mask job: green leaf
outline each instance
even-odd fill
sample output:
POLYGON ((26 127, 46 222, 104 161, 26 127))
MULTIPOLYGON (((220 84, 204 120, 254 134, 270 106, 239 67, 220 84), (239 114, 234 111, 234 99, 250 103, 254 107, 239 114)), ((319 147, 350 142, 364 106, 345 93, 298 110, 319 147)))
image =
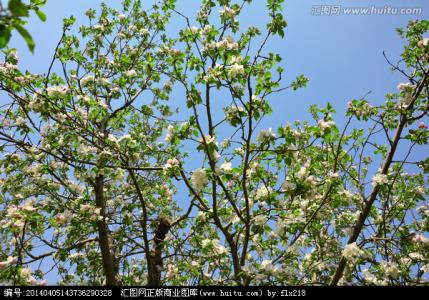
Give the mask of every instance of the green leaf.
POLYGON ((45 5, 47 1, 48 0, 30 0, 30 3, 40 7, 45 5))
POLYGON ((8 43, 10 39, 11 35, 10 28, 4 25, 0 25, 0 48, 4 48, 8 43))
POLYGON ((74 23, 75 23, 76 19, 73 15, 68 18, 64 18, 63 21, 63 28, 68 30, 74 23))
POLYGON ((423 161, 421 162, 420 166, 423 170, 424 173, 427 174, 429 173, 429 157, 427 158, 423 161))
POLYGON ((8 5, 8 9, 9 9, 13 16, 22 17, 28 17, 29 15, 28 9, 26 5, 21 2, 21 0, 10 0, 8 5))
POLYGON ((26 41, 27 45, 31 52, 35 51, 34 50, 35 44, 31 36, 27 30, 23 27, 19 25, 15 24, 17 25, 14 25, 15 28, 20 34, 24 39, 26 41))
POLYGON ((39 10, 37 10, 35 11, 37 15, 41 21, 45 22, 47 18, 46 15, 46 14, 39 10))

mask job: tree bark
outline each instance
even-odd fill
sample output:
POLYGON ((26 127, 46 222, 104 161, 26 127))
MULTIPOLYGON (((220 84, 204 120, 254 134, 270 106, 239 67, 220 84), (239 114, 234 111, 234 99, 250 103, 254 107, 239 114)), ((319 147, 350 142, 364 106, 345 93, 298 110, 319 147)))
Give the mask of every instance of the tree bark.
POLYGON ((164 242, 165 238, 171 227, 171 223, 168 219, 160 218, 155 234, 154 239, 154 247, 151 251, 150 256, 150 260, 148 263, 148 286, 161 286, 161 272, 163 268, 162 255, 162 243, 164 242))
POLYGON ((106 285, 110 286, 114 286, 118 285, 118 280, 117 275, 118 271, 116 267, 114 254, 112 251, 112 245, 107 223, 106 222, 106 208, 104 196, 104 177, 100 175, 96 177, 95 182, 95 196, 96 204, 97 208, 100 208, 100 215, 102 219, 97 221, 98 232, 99 238, 99 243, 101 251, 103 268, 106 278, 106 285))

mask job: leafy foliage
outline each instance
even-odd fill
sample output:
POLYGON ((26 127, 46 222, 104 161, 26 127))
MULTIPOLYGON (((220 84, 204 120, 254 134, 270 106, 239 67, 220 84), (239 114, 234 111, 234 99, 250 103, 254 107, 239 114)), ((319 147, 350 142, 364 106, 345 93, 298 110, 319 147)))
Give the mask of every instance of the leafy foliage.
POLYGON ((0 3, 0 48, 6 47, 11 37, 12 31, 15 30, 22 36, 31 52, 35 51, 34 50, 35 44, 30 34, 24 26, 28 22, 24 19, 29 17, 31 11, 34 11, 41 21, 46 22, 46 15, 40 10, 46 2, 46 0, 30 0, 30 3, 27 4, 21 0, 9 0, 7 7, 3 7, 3 3, 0 3))
POLYGON ((428 21, 415 21, 399 32, 405 38, 405 48, 399 63, 393 67, 406 77, 407 83, 398 84, 397 91, 388 93, 384 104, 374 107, 366 97, 348 102, 345 125, 336 124, 336 109, 330 103, 324 107, 310 106, 308 120, 291 122, 267 129, 260 128, 272 111, 270 99, 274 94, 285 94, 306 86, 308 78, 301 74, 289 83, 284 82, 280 55, 265 50, 272 36, 283 38, 286 25, 282 13, 282 0, 266 1, 267 26, 264 31, 255 26, 243 28, 239 17, 253 1, 202 0, 196 18, 187 17, 175 7, 175 0, 161 1, 148 10, 138 1, 125 0, 122 13, 106 6, 86 12, 89 22, 80 26, 79 35, 70 34, 75 18, 64 19, 64 32, 46 76, 19 69, 13 50, 7 52, 6 63, 0 67, 0 87, 10 101, 0 109, 1 172, 0 201, 0 280, 17 284, 39 284, 49 268, 29 269, 36 264, 52 266, 61 278, 59 284, 240 285, 292 285, 309 284, 378 285, 427 285, 429 216, 427 175, 429 158, 415 160, 417 149, 427 149, 427 130, 429 58, 428 21), (167 28, 173 14, 185 23, 177 36, 169 37, 167 28), (53 73, 53 64, 63 73, 53 73))

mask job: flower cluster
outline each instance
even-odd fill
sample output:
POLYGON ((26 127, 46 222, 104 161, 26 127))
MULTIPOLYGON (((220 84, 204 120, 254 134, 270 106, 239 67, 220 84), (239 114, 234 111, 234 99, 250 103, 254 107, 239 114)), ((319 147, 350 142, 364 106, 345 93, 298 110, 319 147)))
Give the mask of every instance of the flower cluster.
POLYGON ((167 133, 165 139, 166 142, 172 142, 172 141, 174 137, 174 126, 170 125, 167 128, 167 133))
POLYGON ((225 117, 227 122, 233 126, 235 126, 240 123, 241 119, 242 116, 245 115, 245 111, 243 107, 242 106, 238 106, 232 105, 234 106, 230 106, 224 109, 225 113, 225 117))
MULTIPOLYGON (((2 228, 13 227, 11 228, 22 229, 25 225, 25 221, 27 217, 29 212, 31 213, 37 211, 37 207, 34 207, 35 203, 35 199, 31 199, 22 205, 16 206, 18 205, 12 205, 8 207, 7 212, 7 218, 1 221, 2 228)), ((14 196, 18 198, 18 199, 22 197, 22 195, 18 194, 14 196)))
POLYGON ((32 272, 30 268, 24 268, 20 270, 20 276, 29 284, 33 286, 43 286, 47 284, 47 281, 45 280, 38 280, 32 276, 32 272))
POLYGON ((48 87, 46 90, 48 96, 51 97, 57 97, 64 96, 68 93, 69 89, 67 86, 51 86, 53 87, 48 87))
POLYGON ((271 187, 267 187, 266 185, 261 185, 261 186, 256 192, 256 199, 263 199, 267 197, 271 194, 272 194, 273 190, 271 187))
POLYGON ((8 75, 18 69, 17 65, 9 63, 0 63, 0 75, 8 75))
POLYGON ((426 245, 429 245, 429 238, 424 237, 423 235, 415 234, 412 239, 414 241, 412 242, 424 244, 426 245))
POLYGON ((214 42, 206 43, 203 49, 202 50, 203 52, 218 51, 237 51, 239 47, 238 43, 234 41, 234 39, 230 37, 227 37, 217 42, 214 42))
POLYGON ((342 252, 343 257, 347 259, 348 261, 355 262, 365 254, 365 253, 355 242, 353 243, 347 244, 343 251, 342 252))
POLYGON ((231 172, 232 170, 232 163, 230 162, 225 162, 221 164, 220 167, 220 168, 222 171, 228 173, 226 172, 231 172))
POLYGON ((262 143, 268 142, 272 140, 276 137, 276 135, 273 131, 272 128, 267 129, 269 130, 261 130, 258 135, 256 139, 257 142, 262 143))
POLYGON ((220 16, 230 17, 229 18, 236 16, 239 12, 239 9, 234 9, 230 7, 226 6, 221 10, 220 11, 220 16))
POLYGON ((397 85, 397 89, 400 91, 409 91, 413 89, 414 87, 411 83, 407 82, 409 83, 400 83, 397 85))
POLYGON ((426 37, 422 39, 417 43, 418 46, 422 48, 427 47, 429 46, 429 38, 426 37))
POLYGON ((335 126, 335 122, 331 120, 319 120, 318 122, 318 126, 322 131, 323 132, 324 132, 334 126, 335 126))
POLYGON ((212 144, 216 144, 216 138, 213 136, 209 135, 205 135, 204 138, 200 138, 199 142, 202 144, 204 144, 204 143, 208 145, 212 144))
POLYGON ((87 75, 80 80, 80 84, 83 88, 84 87, 88 86, 94 83, 95 81, 95 79, 93 75, 87 75))
POLYGON ((168 159, 166 164, 165 164, 163 168, 164 168, 165 171, 167 171, 174 168, 179 166, 180 165, 179 161, 175 158, 171 159, 168 159))
POLYGON ((0 261, 0 270, 6 267, 14 264, 18 262, 18 258, 16 257, 8 256, 6 260, 7 261, 0 261))
POLYGON ((231 65, 228 71, 228 75, 231 79, 235 78, 239 75, 241 75, 245 74, 245 70, 243 65, 235 63, 231 65))
POLYGON ((218 239, 205 239, 201 241, 203 248, 208 248, 213 249, 213 250, 216 255, 221 255, 227 253, 227 249, 222 245, 218 239))
POLYGON ((372 179, 372 186, 375 187, 379 185, 383 185, 388 184, 388 179, 387 175, 378 173, 379 174, 374 175, 372 179))
POLYGON ((375 108, 366 101, 349 101, 347 105, 347 111, 350 113, 354 114, 358 119, 362 117, 365 118, 369 116, 375 112, 375 108))
POLYGON ((296 189, 296 185, 295 183, 290 181, 291 180, 286 179, 282 184, 281 187, 281 191, 284 192, 288 192, 296 189))
POLYGON ((208 182, 208 177, 205 169, 200 168, 195 170, 194 170, 192 175, 191 177, 191 181, 193 186, 197 192, 198 192, 204 189, 208 182))

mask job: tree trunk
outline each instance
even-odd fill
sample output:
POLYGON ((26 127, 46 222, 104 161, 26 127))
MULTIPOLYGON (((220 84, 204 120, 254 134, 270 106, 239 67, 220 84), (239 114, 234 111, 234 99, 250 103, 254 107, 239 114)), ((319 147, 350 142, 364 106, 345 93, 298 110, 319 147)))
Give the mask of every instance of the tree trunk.
POLYGON ((164 241, 167 234, 171 227, 171 223, 168 219, 162 218, 159 221, 158 226, 155 233, 154 240, 154 247, 151 251, 150 255, 150 259, 148 263, 148 286, 161 286, 161 272, 163 268, 162 255, 162 244, 164 241))
POLYGON ((111 286, 118 285, 117 270, 115 263, 115 258, 112 252, 112 247, 110 235, 108 230, 108 226, 105 219, 106 215, 106 211, 104 195, 104 177, 100 175, 96 177, 95 184, 95 196, 97 208, 100 208, 100 215, 102 219, 97 221, 98 232, 99 238, 99 243, 101 251, 103 267, 106 278, 106 285, 111 286))

